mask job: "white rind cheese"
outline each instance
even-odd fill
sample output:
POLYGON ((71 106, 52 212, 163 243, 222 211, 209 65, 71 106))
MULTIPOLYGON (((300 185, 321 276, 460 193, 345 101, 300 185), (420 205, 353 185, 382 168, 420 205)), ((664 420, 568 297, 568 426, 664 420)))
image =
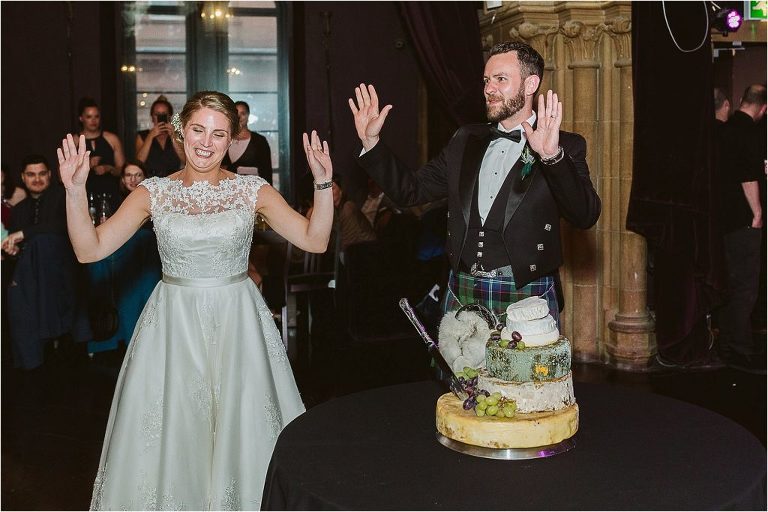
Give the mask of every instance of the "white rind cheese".
POLYGON ((486 390, 490 393, 499 392, 503 396, 516 401, 517 411, 523 413, 552 411, 564 408, 575 403, 572 378, 571 372, 559 379, 548 381, 515 383, 491 377, 486 370, 481 370, 478 377, 478 388, 486 390))

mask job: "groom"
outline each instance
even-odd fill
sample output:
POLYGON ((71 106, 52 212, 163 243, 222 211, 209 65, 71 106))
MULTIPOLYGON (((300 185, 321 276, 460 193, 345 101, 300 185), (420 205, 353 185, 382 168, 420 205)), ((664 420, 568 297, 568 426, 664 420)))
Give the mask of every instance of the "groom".
POLYGON ((451 268, 443 311, 454 310, 465 304, 479 302, 501 316, 509 303, 534 295, 547 299, 552 316, 558 320, 562 302, 558 270, 563 261, 560 237, 560 217, 579 228, 588 229, 596 223, 601 209, 600 200, 589 178, 585 140, 578 134, 561 131, 562 104, 551 90, 539 96, 537 112, 533 112, 533 102, 543 74, 544 60, 534 49, 524 43, 504 42, 492 47, 484 72, 484 92, 489 123, 461 126, 439 155, 415 172, 404 166, 380 139, 379 134, 392 105, 380 110, 374 86, 362 84, 355 89, 356 99, 349 102, 363 149, 359 162, 395 203, 402 206, 415 205, 448 197, 448 255, 451 268))

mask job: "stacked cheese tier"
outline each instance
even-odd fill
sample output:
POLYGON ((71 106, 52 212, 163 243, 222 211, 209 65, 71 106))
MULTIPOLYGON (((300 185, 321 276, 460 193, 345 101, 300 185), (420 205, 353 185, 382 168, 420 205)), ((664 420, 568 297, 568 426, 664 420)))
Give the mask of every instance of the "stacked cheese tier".
POLYGON ((578 407, 574 399, 571 369, 571 347, 567 338, 560 336, 555 321, 549 314, 547 302, 537 297, 530 297, 507 307, 507 321, 499 339, 492 337, 486 345, 486 368, 480 371, 477 387, 490 393, 498 392, 504 397, 515 401, 518 410, 513 418, 477 416, 473 410, 464 411, 461 401, 452 394, 443 395, 438 401, 436 423, 439 432, 449 438, 472 445, 494 448, 532 448, 557 443, 573 436, 578 428, 578 407), (515 344, 515 338, 520 338, 521 343, 515 344))

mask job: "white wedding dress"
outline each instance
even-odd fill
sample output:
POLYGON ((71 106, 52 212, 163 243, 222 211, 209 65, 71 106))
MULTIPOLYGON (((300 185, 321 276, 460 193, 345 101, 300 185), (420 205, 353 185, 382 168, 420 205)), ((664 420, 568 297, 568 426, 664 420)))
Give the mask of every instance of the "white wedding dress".
POLYGON ((246 275, 259 189, 266 182, 258 176, 237 176, 216 186, 202 181, 185 188, 180 181, 153 177, 141 183, 151 194, 151 214, 163 267, 163 278, 151 295, 138 322, 119 375, 107 427, 91 505, 91 509, 171 510, 184 509, 205 510, 259 509, 267 468, 278 434, 285 425, 305 410, 274 320, 259 291, 246 275))

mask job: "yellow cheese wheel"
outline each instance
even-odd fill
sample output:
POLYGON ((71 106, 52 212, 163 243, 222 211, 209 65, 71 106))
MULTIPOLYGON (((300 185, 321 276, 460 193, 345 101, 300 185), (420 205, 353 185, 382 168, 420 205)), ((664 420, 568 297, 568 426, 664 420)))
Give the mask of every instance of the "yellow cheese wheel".
POLYGON ((533 448, 558 443, 573 436, 578 431, 578 405, 575 403, 565 408, 554 411, 523 414, 518 412, 513 418, 478 417, 473 410, 465 411, 462 406, 462 401, 449 392, 438 398, 436 409, 436 424, 438 432, 451 439, 471 445, 492 448, 533 448))

